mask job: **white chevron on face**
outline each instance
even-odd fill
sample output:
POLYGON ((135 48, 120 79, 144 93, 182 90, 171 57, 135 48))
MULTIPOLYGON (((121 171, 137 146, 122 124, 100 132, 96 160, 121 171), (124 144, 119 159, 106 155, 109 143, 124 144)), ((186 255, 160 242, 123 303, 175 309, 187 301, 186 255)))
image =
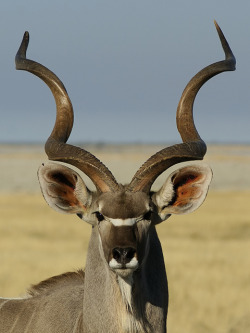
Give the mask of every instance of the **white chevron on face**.
POLYGON ((135 218, 121 219, 117 219, 109 218, 109 220, 113 225, 117 227, 120 226, 133 226, 137 221, 137 219, 135 218))

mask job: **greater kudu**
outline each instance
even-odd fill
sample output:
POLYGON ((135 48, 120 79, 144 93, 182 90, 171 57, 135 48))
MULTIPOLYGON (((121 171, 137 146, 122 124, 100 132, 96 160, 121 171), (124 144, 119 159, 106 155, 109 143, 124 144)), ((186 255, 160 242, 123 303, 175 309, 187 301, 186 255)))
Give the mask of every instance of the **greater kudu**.
POLYGON ((50 88, 55 98, 57 109, 57 116, 54 128, 45 145, 45 149, 49 159, 73 165, 86 174, 93 181, 97 192, 91 192, 85 185, 79 174, 61 164, 49 163, 44 164, 39 168, 38 175, 44 197, 48 204, 57 211, 76 214, 93 227, 88 251, 85 271, 62 274, 42 282, 30 289, 27 297, 20 299, 0 299, 0 332, 58 333, 87 332, 97 333, 138 332, 166 332, 166 321, 168 305, 168 287, 162 251, 155 225, 169 218, 173 214, 182 214, 191 212, 198 208, 205 199, 212 176, 212 172, 208 166, 200 164, 183 167, 172 173, 158 192, 152 192, 151 187, 158 176, 171 166, 184 161, 202 160, 206 152, 206 145, 201 139, 195 127, 193 119, 193 105, 196 95, 203 84, 212 77, 224 71, 231 71, 235 69, 235 59, 223 34, 216 23, 217 30, 225 53, 226 59, 206 67, 193 77, 186 87, 179 103, 177 113, 177 127, 184 142, 164 149, 149 158, 136 173, 128 185, 120 185, 109 170, 92 154, 80 148, 66 144, 73 125, 73 109, 64 85, 52 72, 40 64, 25 58, 30 35, 26 32, 16 56, 16 69, 28 71, 40 77, 50 88))

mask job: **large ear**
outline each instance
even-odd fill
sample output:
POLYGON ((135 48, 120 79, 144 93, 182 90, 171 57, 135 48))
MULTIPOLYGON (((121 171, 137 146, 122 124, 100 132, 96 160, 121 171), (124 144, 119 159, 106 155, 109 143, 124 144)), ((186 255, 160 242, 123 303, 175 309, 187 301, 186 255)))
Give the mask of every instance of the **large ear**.
POLYGON ((168 178, 160 190, 153 195, 153 199, 157 205, 159 214, 162 220, 166 219, 168 215, 175 214, 184 214, 192 212, 198 208, 203 202, 205 200, 212 177, 212 171, 209 166, 202 164, 196 164, 194 165, 190 165, 179 169, 173 172, 168 178))
POLYGON ((62 213, 66 213, 77 214, 85 219, 88 214, 88 207, 90 206, 92 199, 92 195, 79 175, 79 174, 69 168, 59 164, 49 162, 45 164, 42 164, 38 170, 38 177, 43 195, 47 203, 55 210, 62 213))

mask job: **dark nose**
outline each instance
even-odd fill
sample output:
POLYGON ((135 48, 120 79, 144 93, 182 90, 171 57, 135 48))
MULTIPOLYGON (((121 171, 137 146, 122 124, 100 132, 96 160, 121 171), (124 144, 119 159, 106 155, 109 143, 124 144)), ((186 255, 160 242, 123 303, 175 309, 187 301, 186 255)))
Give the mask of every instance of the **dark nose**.
POLYGON ((118 248, 114 248, 112 252, 113 256, 113 257, 117 262, 122 264, 124 265, 130 262, 134 257, 136 253, 136 252, 135 248, 129 247, 125 248, 121 248, 117 247, 118 248))

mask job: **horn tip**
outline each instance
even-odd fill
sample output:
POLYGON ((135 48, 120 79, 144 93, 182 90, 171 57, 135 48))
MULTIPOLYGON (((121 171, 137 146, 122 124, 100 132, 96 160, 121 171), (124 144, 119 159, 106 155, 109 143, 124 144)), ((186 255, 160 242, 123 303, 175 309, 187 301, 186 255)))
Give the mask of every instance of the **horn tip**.
POLYGON ((216 28, 219 28, 219 26, 216 20, 214 18, 214 24, 216 28))
POLYGON ((30 32, 26 31, 24 33, 23 39, 28 40, 29 40, 29 33, 30 32))
POLYGON ((218 34, 219 34, 220 38, 222 37, 223 39, 223 36, 225 40, 225 38, 221 29, 219 25, 215 19, 214 20, 214 24, 218 34))
POLYGON ((16 68, 17 69, 22 69, 22 67, 20 65, 20 60, 22 59, 26 59, 26 52, 28 47, 29 41, 29 32, 25 30, 22 41, 15 58, 16 68))
POLYGON ((225 54, 226 59, 231 61, 231 69, 232 71, 236 69, 236 60, 232 51, 221 29, 216 20, 214 20, 214 23, 218 34, 225 54))
POLYGON ((20 48, 21 50, 21 46, 26 52, 28 46, 29 40, 29 32, 27 31, 25 31, 23 37, 20 48))

